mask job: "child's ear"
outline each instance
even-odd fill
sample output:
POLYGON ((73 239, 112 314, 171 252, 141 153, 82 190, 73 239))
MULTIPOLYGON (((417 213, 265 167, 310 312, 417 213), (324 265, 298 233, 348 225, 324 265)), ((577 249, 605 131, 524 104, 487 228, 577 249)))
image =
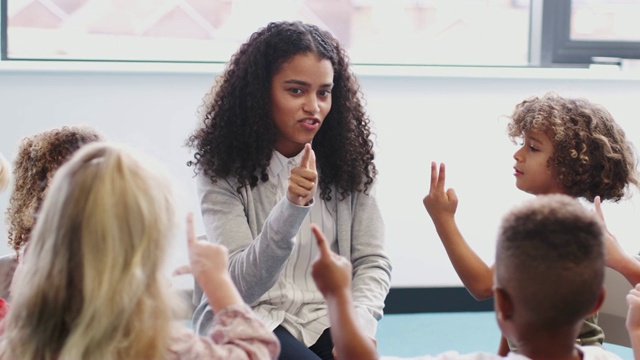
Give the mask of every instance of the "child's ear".
POLYGON ((600 292, 596 303, 589 314, 589 317, 597 312, 598 312, 603 304, 605 298, 606 292, 605 288, 603 287, 600 292))
POLYGON ((504 288, 496 287, 494 289, 494 303, 496 315, 499 320, 503 321, 508 320, 512 317, 514 309, 513 308, 513 302, 511 298, 504 288))

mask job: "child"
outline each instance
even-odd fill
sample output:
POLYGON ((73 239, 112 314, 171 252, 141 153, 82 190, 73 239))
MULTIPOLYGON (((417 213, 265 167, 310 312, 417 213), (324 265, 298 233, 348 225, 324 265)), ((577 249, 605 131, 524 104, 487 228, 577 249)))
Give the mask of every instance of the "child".
POLYGON ((83 126, 66 126, 34 134, 21 140, 18 149, 13 168, 15 183, 10 198, 10 204, 6 212, 6 221, 8 225, 8 245, 14 249, 15 254, 6 255, 0 258, 0 298, 9 300, 13 275, 21 255, 28 241, 48 185, 56 170, 71 157, 74 152, 85 144, 103 140, 103 136, 91 127, 83 126))
MULTIPOLYGON (((278 336, 282 346, 281 359, 333 359, 327 305, 311 280, 310 265, 317 252, 308 224, 317 222, 328 236, 331 247, 354 262, 353 295, 359 318, 372 342, 390 284, 391 265, 385 250, 382 217, 372 191, 376 175, 370 125, 361 102, 358 83, 350 71, 347 56, 337 40, 328 32, 302 22, 274 22, 254 33, 233 57, 206 100, 203 123, 187 141, 195 151, 194 160, 188 164, 195 167, 202 214, 208 240, 225 245, 230 251, 230 273, 243 298, 278 336)), ((205 297, 194 313, 194 327, 201 333, 207 330, 213 316, 205 297)))
MULTIPOLYGON (((633 148, 626 138, 624 132, 605 109, 584 99, 563 98, 554 93, 548 93, 541 97, 530 97, 516 106, 508 126, 509 137, 513 140, 523 139, 522 146, 514 153, 516 185, 518 189, 536 195, 559 193, 592 201, 596 200, 596 206, 599 211, 599 199, 618 201, 625 195, 625 191, 629 185, 639 186, 639 182, 633 148)), ((441 163, 439 170, 433 162, 431 168, 431 184, 429 193, 422 201, 432 219, 438 234, 456 271, 471 294, 478 300, 492 296, 493 270, 472 250, 459 231, 454 218, 458 200, 453 189, 444 190, 445 182, 445 166, 441 163)), ((581 345, 602 344, 604 339, 603 330, 596 325, 597 320, 595 316, 588 319, 578 338, 581 345)), ((623 275, 630 279, 636 276, 632 273, 637 272, 640 280, 640 265, 630 256, 613 256, 608 254, 608 266, 615 269, 628 268, 623 275)), ((504 354, 509 350, 502 342, 498 353, 504 354)), ((612 244, 616 240, 609 235, 608 242, 612 244)), ((609 244, 607 248, 616 248, 609 244)))
POLYGON ((15 275, 19 282, 15 287, 12 305, 4 322, 4 333, 0 340, 0 358, 8 359, 276 359, 279 347, 277 340, 242 301, 228 274, 226 249, 217 245, 195 241, 191 217, 188 218, 188 242, 191 270, 207 295, 216 314, 216 321, 207 337, 200 337, 173 319, 174 294, 168 285, 162 269, 176 222, 172 189, 166 177, 150 162, 119 146, 107 143, 92 143, 82 148, 56 172, 44 201, 24 259, 15 275))
MULTIPOLYGON (((604 300, 604 229, 597 215, 585 208, 576 200, 566 195, 554 194, 539 196, 510 211, 503 219, 497 240, 495 270, 494 303, 498 326, 506 338, 516 345, 518 350, 504 357, 511 360, 620 359, 617 355, 606 351, 600 346, 579 346, 575 341, 584 319, 598 310, 604 300)), ((374 347, 367 341, 353 314, 353 307, 350 295, 350 263, 331 252, 320 229, 313 227, 322 256, 313 265, 312 273, 317 285, 329 304, 333 339, 339 358, 353 360, 370 360, 378 358, 374 347)), ((424 356, 414 360, 442 359, 504 359, 500 355, 477 353, 462 355, 452 351, 434 357, 424 356)))
POLYGON ((9 207, 6 212, 6 220, 9 225, 8 232, 8 243, 16 252, 19 256, 20 251, 29 240, 31 230, 34 226, 36 215, 43 200, 49 182, 58 168, 68 160, 74 152, 84 145, 92 142, 104 140, 103 136, 91 127, 81 126, 64 126, 35 134, 21 140, 14 162, 14 170, 15 186, 11 195, 9 207))

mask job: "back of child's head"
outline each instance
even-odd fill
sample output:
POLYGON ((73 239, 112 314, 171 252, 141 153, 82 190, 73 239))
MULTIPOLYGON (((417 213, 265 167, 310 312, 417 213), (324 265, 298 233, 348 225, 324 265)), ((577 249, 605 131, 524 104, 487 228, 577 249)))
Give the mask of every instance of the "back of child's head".
POLYGON ((0 192, 2 192, 6 189, 9 184, 11 180, 11 166, 2 153, 0 153, 0 192))
POLYGON ((63 163, 69 159, 74 152, 84 145, 93 142, 103 140, 103 136, 91 127, 79 126, 66 126, 35 134, 21 140, 17 154, 14 160, 14 174, 15 184, 10 199, 10 205, 6 212, 6 221, 8 225, 8 243, 17 253, 29 240, 30 234, 35 222, 35 217, 39 209, 50 181, 56 171, 63 163))
POLYGON ((498 236, 495 267, 496 277, 496 286, 501 288, 509 294, 515 303, 522 305, 526 312, 520 312, 520 316, 528 317, 529 326, 550 330, 565 326, 572 326, 582 321, 596 305, 603 287, 604 271, 604 234, 601 222, 595 213, 583 207, 577 200, 566 195, 553 194, 538 196, 513 209, 504 217, 498 236))
POLYGON ((157 358, 166 348, 171 314, 171 297, 166 279, 161 272, 169 241, 175 226, 172 189, 166 177, 147 159, 142 159, 123 147, 103 142, 97 142, 83 147, 56 172, 34 228, 13 295, 13 306, 6 323, 5 340, 2 347, 6 355, 20 354, 23 358, 157 358))
POLYGON ((508 134, 511 139, 523 138, 528 131, 540 131, 547 135, 553 143, 554 151, 548 165, 556 168, 559 179, 567 195, 584 198, 592 202, 597 195, 604 200, 618 201, 623 198, 630 185, 640 186, 640 179, 636 169, 637 161, 635 150, 622 129, 606 109, 583 98, 568 98, 551 92, 541 96, 530 97, 517 105, 511 116, 511 121, 508 126, 508 134))

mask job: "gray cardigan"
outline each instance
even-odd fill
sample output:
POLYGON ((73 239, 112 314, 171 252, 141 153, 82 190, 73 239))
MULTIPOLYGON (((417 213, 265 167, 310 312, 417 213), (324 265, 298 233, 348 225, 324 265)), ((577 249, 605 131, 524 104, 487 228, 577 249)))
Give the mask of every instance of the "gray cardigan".
MULTIPOLYGON (((209 240, 226 246, 229 251, 229 271, 245 302, 252 305, 275 284, 293 248, 293 240, 310 209, 292 204, 286 197, 276 202, 276 189, 271 182, 261 182, 254 188, 244 187, 238 192, 239 184, 235 178, 220 179, 214 183, 201 172, 197 176, 197 185, 206 235, 209 240)), ((390 285, 391 264, 385 250, 383 221, 375 197, 355 191, 341 201, 337 199, 339 195, 334 191, 328 207, 336 221, 338 248, 333 250, 351 260, 353 267, 353 279, 352 283, 353 297, 359 321, 369 336, 374 337, 377 327, 377 321, 382 317, 384 304, 390 285)), ((194 313, 194 329, 201 334, 205 334, 213 322, 213 313, 203 295, 194 313)))

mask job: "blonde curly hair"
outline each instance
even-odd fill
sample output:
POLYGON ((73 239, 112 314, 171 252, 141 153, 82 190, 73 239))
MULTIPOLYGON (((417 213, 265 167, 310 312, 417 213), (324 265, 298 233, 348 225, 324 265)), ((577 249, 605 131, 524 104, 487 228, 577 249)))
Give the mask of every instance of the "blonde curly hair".
POLYGON ((88 143, 103 140, 103 136, 92 128, 84 126, 65 126, 36 134, 22 139, 14 163, 13 175, 15 182, 5 220, 8 226, 8 244, 19 254, 20 249, 28 242, 31 231, 35 223, 35 218, 45 195, 48 185, 56 170, 69 159, 72 154, 82 146, 88 143))
POLYGON ((597 195, 603 200, 619 201, 627 194, 628 186, 640 187, 640 182, 637 167, 637 156, 632 143, 627 139, 623 130, 615 121, 612 115, 602 106, 581 98, 565 98, 551 91, 540 97, 536 96, 524 100, 514 108, 508 128, 508 135, 513 142, 524 137, 527 132, 533 130, 545 133, 552 140, 554 151, 547 166, 557 169, 558 179, 566 191, 567 195, 584 198, 592 203, 597 195))

